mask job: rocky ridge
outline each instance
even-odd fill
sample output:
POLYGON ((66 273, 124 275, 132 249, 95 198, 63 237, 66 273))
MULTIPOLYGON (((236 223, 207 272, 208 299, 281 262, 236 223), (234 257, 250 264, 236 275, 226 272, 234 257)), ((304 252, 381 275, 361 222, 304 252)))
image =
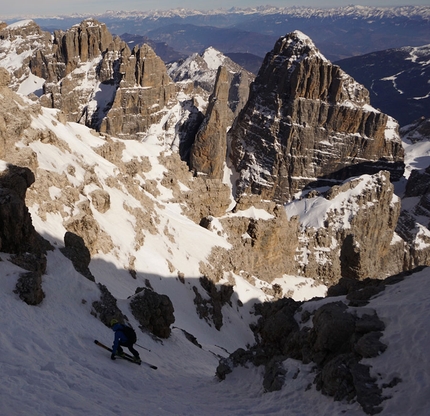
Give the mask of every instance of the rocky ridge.
POLYGON ((14 53, 20 56, 24 56, 22 36, 14 35, 18 31, 35 40, 26 47, 25 58, 13 72, 15 88, 19 85, 19 80, 30 73, 43 85, 43 91, 37 100, 44 106, 62 110, 68 121, 79 122, 103 132, 127 138, 138 138, 138 132, 145 131, 154 123, 158 123, 165 114, 162 110, 167 106, 175 104, 175 86, 167 75, 165 65, 147 44, 130 50, 126 43, 111 35, 105 25, 93 19, 88 19, 66 31, 55 31, 53 36, 43 31, 32 21, 23 22, 20 26, 5 27, 0 33, 0 39, 8 40, 2 48, 3 56, 14 53))
POLYGON ((218 72, 213 93, 210 97, 206 116, 196 135, 190 151, 190 168, 196 172, 203 173, 214 179, 222 179, 224 175, 224 168, 227 150, 227 146, 226 133, 234 117, 234 116, 228 105, 230 84, 228 73, 226 67, 220 66, 218 72))
POLYGON ((297 360, 313 366, 314 380, 317 390, 337 400, 356 401, 361 405, 365 413, 371 415, 381 413, 383 401, 388 399, 383 390, 387 392, 403 380, 399 377, 394 375, 389 383, 377 384, 377 377, 371 375, 370 359, 384 353, 388 346, 381 339, 386 326, 373 308, 368 305, 372 297, 383 292, 390 285, 395 285, 407 277, 410 273, 390 277, 384 281, 367 279, 361 282, 354 279, 343 278, 338 285, 329 288, 327 301, 319 304, 318 300, 307 302, 296 302, 291 299, 283 299, 256 305, 255 311, 259 319, 252 328, 257 342, 249 349, 238 349, 227 358, 221 359, 217 371, 218 378, 223 380, 238 366, 246 366, 251 363, 257 366, 264 366, 264 377, 263 386, 266 392, 280 390, 287 379, 291 382, 301 373, 292 363, 297 360))

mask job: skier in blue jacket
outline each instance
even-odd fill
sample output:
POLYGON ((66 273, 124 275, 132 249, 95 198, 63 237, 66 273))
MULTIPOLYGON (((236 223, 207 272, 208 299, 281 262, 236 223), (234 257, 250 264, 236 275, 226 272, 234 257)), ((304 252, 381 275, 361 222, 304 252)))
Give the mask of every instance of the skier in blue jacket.
POLYGON ((134 357, 134 361, 140 362, 140 357, 138 352, 133 347, 135 340, 135 336, 133 340, 130 335, 129 331, 126 326, 120 323, 116 319, 112 319, 110 323, 112 329, 115 333, 114 342, 112 348, 111 360, 116 360, 115 355, 120 355, 124 354, 122 346, 127 347, 134 357), (128 338, 125 332, 129 333, 128 338))

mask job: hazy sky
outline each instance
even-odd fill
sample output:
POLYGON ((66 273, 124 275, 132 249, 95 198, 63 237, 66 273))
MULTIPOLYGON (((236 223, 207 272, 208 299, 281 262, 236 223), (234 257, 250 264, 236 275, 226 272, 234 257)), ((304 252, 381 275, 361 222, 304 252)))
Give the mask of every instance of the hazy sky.
POLYGON ((107 10, 144 10, 167 9, 180 7, 201 10, 219 8, 223 8, 255 6, 268 4, 280 7, 289 7, 294 5, 324 7, 337 7, 351 4, 360 5, 395 6, 408 4, 409 5, 429 5, 429 0, 362 0, 358 1, 350 0, 308 0, 304 2, 297 0, 221 0, 212 1, 191 0, 1 0, 0 15, 4 17, 18 15, 47 15, 81 13, 101 13, 107 10))

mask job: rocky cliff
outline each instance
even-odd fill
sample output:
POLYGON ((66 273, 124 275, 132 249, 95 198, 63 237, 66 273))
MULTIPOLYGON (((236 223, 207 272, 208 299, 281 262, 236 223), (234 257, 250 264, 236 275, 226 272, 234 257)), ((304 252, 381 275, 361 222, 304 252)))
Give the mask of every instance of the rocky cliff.
POLYGON ((151 125, 158 123, 165 114, 164 108, 177 102, 175 85, 168 76, 163 62, 148 45, 134 48, 130 53, 127 46, 123 51, 119 64, 119 74, 113 74, 113 78, 120 78, 119 83, 116 87, 115 94, 111 107, 101 121, 100 126, 97 118, 92 124, 102 132, 120 137, 131 138, 141 138, 151 125))
POLYGON ((331 185, 348 177, 368 173, 374 173, 382 169, 388 170, 393 180, 400 178, 403 171, 403 151, 395 122, 388 116, 370 107, 368 91, 337 67, 324 58, 309 38, 299 32, 293 32, 277 41, 274 48, 266 57, 251 90, 248 102, 229 133, 231 144, 230 157, 240 177, 237 183, 237 194, 252 193, 280 202, 288 201, 298 191, 309 185, 331 185))
POLYGON ((224 174, 224 167, 226 158, 227 146, 227 142, 226 138, 227 130, 233 119, 233 112, 228 108, 228 103, 230 84, 228 73, 226 67, 220 66, 218 72, 216 82, 213 94, 209 97, 209 103, 205 119, 198 131, 191 149, 190 156, 190 168, 196 172, 206 174, 211 178, 218 179, 222 179, 224 174))
POLYGON ((320 280, 329 286, 333 285, 342 277, 346 277, 361 280, 368 277, 379 278, 397 273, 403 270, 405 244, 395 232, 401 206, 400 200, 394 193, 394 188, 390 181, 389 173, 385 171, 372 175, 364 175, 359 178, 345 181, 342 185, 334 186, 322 196, 310 196, 287 205, 286 210, 289 215, 299 215, 301 224, 297 256, 299 268, 304 275, 320 280), (314 216, 314 209, 318 212, 318 221, 309 219, 314 216))
POLYGON ((168 73, 181 91, 199 98, 200 103, 195 103, 204 118, 201 124, 188 141, 193 147, 189 155, 187 150, 184 159, 190 160, 190 168, 197 173, 207 174, 209 178, 219 178, 223 176, 222 170, 226 159, 226 150, 227 144, 226 133, 235 118, 243 108, 249 96, 249 87, 255 76, 242 68, 220 52, 211 47, 200 54, 194 54, 186 59, 168 65, 168 73))
POLYGON ((79 122, 102 132, 127 138, 140 138, 152 124, 158 123, 165 114, 164 107, 176 104, 176 88, 168 76, 163 62, 147 44, 130 50, 126 43, 111 35, 104 24, 92 19, 88 19, 66 31, 55 31, 53 36, 43 31, 32 21, 23 22, 19 25, 6 26, 0 33, 0 39, 7 39, 0 50, 4 56, 14 54, 20 57, 20 61, 11 67, 14 82, 18 87, 21 80, 27 78, 30 72, 43 91, 37 94, 39 102, 44 106, 59 109, 64 113, 68 121, 79 122), (33 43, 23 42, 23 36, 33 39, 33 43))
POLYGON ((42 240, 36 232, 26 203, 26 196, 27 190, 35 181, 35 174, 28 166, 34 170, 37 166, 37 157, 30 149, 20 149, 15 142, 21 137, 30 126, 31 121, 30 117, 31 109, 24 110, 24 102, 4 85, 11 79, 4 69, 0 67, 0 251, 16 254, 20 254, 28 252, 40 255, 44 251, 42 240))

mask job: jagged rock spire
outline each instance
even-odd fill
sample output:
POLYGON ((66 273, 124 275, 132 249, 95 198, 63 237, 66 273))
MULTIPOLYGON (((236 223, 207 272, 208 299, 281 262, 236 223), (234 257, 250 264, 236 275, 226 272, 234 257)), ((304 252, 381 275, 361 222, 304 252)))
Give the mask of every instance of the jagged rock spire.
POLYGON ((195 171, 206 174, 211 178, 218 179, 222 179, 223 175, 223 169, 225 161, 227 148, 226 135, 227 128, 230 124, 232 117, 232 113, 228 106, 228 101, 230 85, 230 81, 227 69, 221 65, 218 70, 214 91, 210 98, 206 117, 196 136, 196 138, 191 148, 190 159, 190 168, 195 171))
POLYGON ((75 69, 79 63, 89 61, 101 55, 106 50, 113 40, 112 36, 104 23, 101 23, 94 19, 87 19, 65 32, 59 31, 54 31, 54 44, 56 48, 54 56, 57 62, 62 62, 64 73, 59 74, 61 79, 75 69))

